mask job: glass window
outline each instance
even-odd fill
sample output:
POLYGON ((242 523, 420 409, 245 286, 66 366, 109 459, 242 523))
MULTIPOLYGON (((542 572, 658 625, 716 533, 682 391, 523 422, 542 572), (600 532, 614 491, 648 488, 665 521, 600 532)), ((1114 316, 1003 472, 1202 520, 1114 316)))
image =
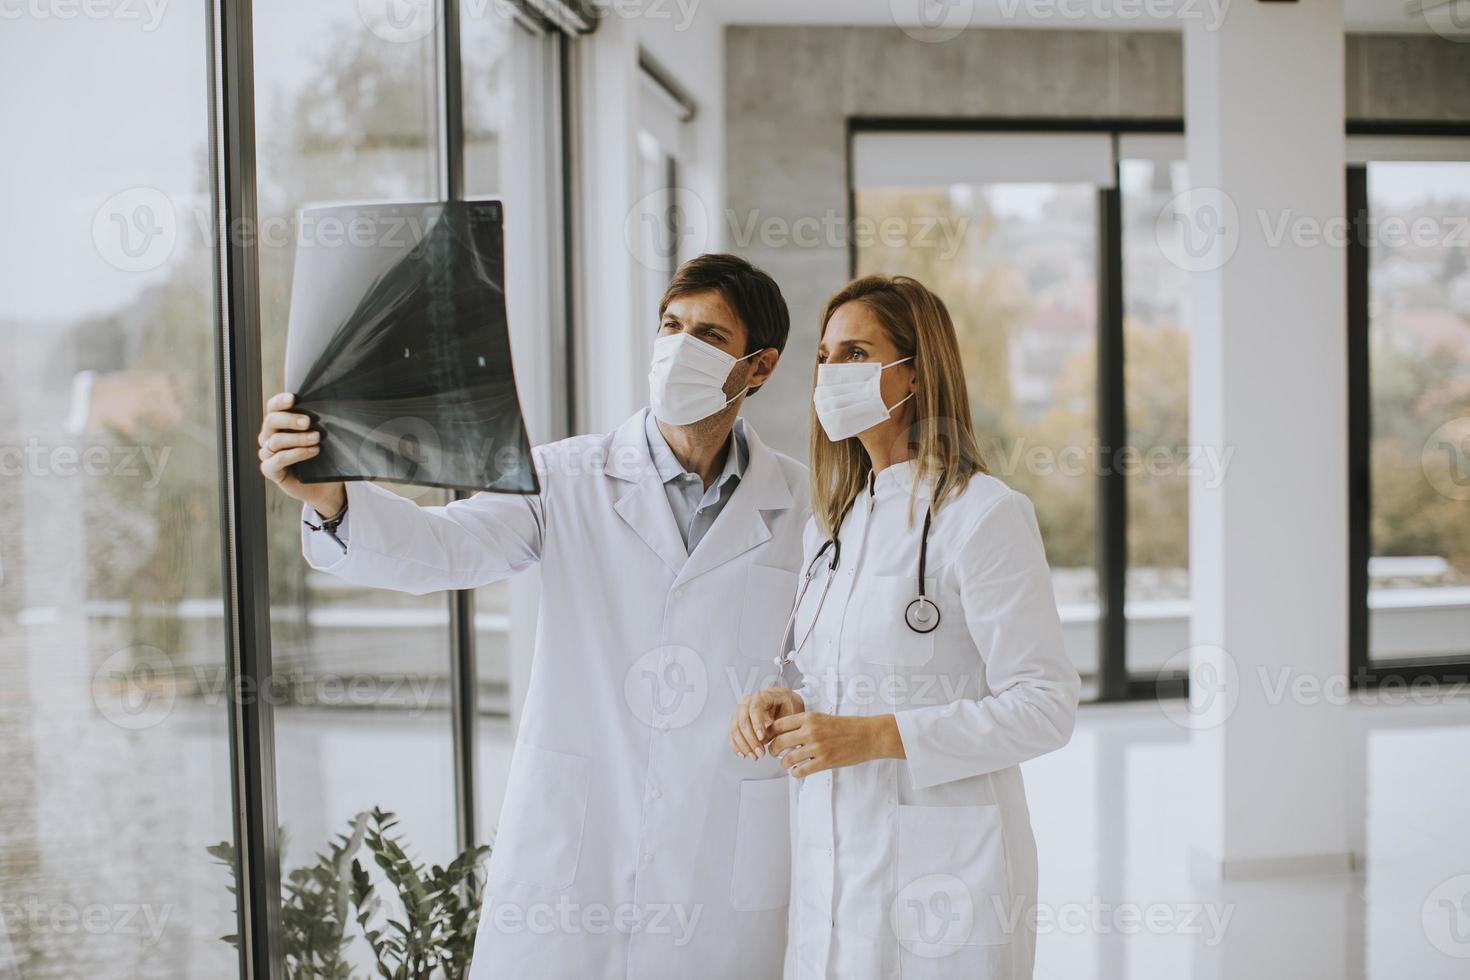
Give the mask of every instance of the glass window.
MULTIPOLYGON (((308 568, 300 553, 301 506, 272 489, 268 497, 278 803, 283 836, 283 878, 325 850, 356 813, 378 807, 398 814, 400 831, 417 859, 444 864, 456 854, 454 788, 448 683, 450 655, 447 597, 360 589, 308 568)), ((258 0, 254 8, 259 199, 263 388, 267 395, 280 390, 299 209, 328 202, 430 200, 438 196, 436 64, 432 11, 424 22, 387 7, 344 0, 258 0)), ((356 972, 371 972, 372 952, 358 940, 346 952, 356 972)), ((400 491, 422 503, 442 503, 443 491, 404 486, 400 491)), ((296 955, 288 933, 286 957, 296 955)))
MULTIPOLYGON (((1191 456, 1188 422, 1188 380, 1190 275, 1170 259, 1172 242, 1184 229, 1172 219, 1170 201, 1187 189, 1185 162, 1165 153, 1149 159, 1122 159, 1119 166, 1122 211, 1124 311, 1125 394, 1129 455, 1119 461, 1126 475, 1127 512, 1126 651, 1129 674, 1154 676, 1174 654, 1189 647, 1189 598, 1188 475, 1192 466, 1208 479, 1214 474, 1202 452, 1191 456)), ((1171 138, 1177 152, 1183 152, 1183 138, 1171 138)))
POLYGON ((639 73, 634 118, 636 202, 626 221, 626 244, 637 265, 637 311, 650 339, 656 333, 659 301, 682 260, 693 257, 684 253, 693 239, 701 238, 706 218, 703 207, 692 192, 679 186, 684 142, 684 109, 659 83, 646 73, 639 73))
POLYGON ((1370 226, 1369 325, 1371 513, 1369 574, 1369 658, 1380 661, 1464 658, 1470 651, 1470 231, 1470 162, 1374 162, 1367 165, 1370 226))
MULTIPOLYGON (((538 445, 564 435, 566 407, 556 397, 565 391, 565 322, 558 296, 559 266, 563 252, 561 221, 562 182, 558 86, 559 40, 555 35, 536 33, 491 7, 462 9, 461 31, 463 59, 467 197, 500 199, 505 202, 507 249, 507 305, 521 402, 531 440, 538 445)), ((480 715, 478 727, 478 821, 481 838, 490 839, 497 823, 509 770, 516 718, 529 673, 535 628, 538 572, 534 570, 475 591, 476 651, 480 715)))
POLYGON ((118 7, 66 17, 10 11, 0 32, 0 59, 11 95, 0 102, 6 176, 0 198, 7 230, 0 244, 0 500, 0 976, 109 980, 145 976, 235 976, 239 957, 218 937, 236 931, 228 872, 206 850, 232 835, 221 572, 210 193, 207 4, 171 6, 165 18, 123 17, 118 7))
POLYGON ((1092 183, 996 183, 926 188, 857 188, 855 207, 858 274, 906 274, 919 280, 944 298, 957 328, 975 423, 983 454, 995 474, 1033 500, 1046 547, 1070 653, 1083 677, 1095 677, 1099 669, 1097 626, 1099 611, 1096 571, 1096 471, 1092 451, 1096 444, 1097 194, 1092 183))

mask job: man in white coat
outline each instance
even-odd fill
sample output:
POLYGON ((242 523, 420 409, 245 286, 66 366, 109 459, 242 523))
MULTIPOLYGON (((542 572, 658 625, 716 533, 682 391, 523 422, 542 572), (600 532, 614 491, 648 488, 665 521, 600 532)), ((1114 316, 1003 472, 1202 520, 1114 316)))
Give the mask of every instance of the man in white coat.
POLYGON ((424 507, 369 483, 302 485, 289 467, 316 454, 320 436, 284 393, 270 400, 260 436, 262 473, 303 503, 303 551, 312 566, 356 584, 416 593, 476 588, 540 563, 543 577, 534 661, 492 857, 472 969, 473 978, 768 978, 780 976, 786 929, 790 853, 787 780, 777 761, 736 759, 725 747, 726 724, 739 698, 773 681, 775 656, 792 605, 809 507, 805 467, 765 446, 738 414, 742 402, 771 376, 787 338, 790 315, 771 278, 735 256, 705 255, 682 266, 663 297, 650 377, 650 405, 608 434, 576 437, 533 450, 541 489, 533 496, 481 494, 440 507, 424 507))

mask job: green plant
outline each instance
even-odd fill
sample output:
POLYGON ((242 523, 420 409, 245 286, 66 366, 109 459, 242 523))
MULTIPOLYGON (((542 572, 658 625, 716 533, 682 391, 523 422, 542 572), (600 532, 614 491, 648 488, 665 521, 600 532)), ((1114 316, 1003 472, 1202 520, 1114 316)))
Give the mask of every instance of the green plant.
MULTIPOLYGON (((357 980, 346 952, 355 935, 349 929, 355 922, 373 953, 377 975, 385 980, 426 980, 431 977, 458 980, 467 976, 478 924, 483 885, 482 866, 491 849, 484 845, 466 849, 446 866, 426 866, 410 858, 394 814, 377 808, 354 815, 345 833, 337 835, 326 852, 316 854, 313 863, 282 874, 282 939, 287 980, 357 980), (357 857, 364 844, 391 891, 385 891, 357 857)), ((234 845, 223 841, 206 850, 231 871, 230 894, 236 894, 234 845)), ((221 939, 237 947, 238 937, 230 934, 221 939)), ((281 831, 281 852, 285 852, 285 833, 281 831)))

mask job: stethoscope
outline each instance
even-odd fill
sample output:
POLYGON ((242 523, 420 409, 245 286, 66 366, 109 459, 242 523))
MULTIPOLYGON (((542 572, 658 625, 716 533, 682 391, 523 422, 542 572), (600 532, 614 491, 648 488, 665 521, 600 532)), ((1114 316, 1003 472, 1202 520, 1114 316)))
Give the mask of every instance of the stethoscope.
MULTIPOLYGON (((827 563, 827 575, 811 620, 800 641, 792 649, 789 655, 779 655, 773 659, 779 669, 791 664, 809 639, 816 626, 840 561, 840 542, 834 533, 821 547, 809 563, 806 570, 792 610, 782 634, 783 641, 792 633, 797 613, 807 593, 819 562, 830 553, 827 563)), ((933 509, 926 507, 919 553, 917 577, 917 596, 907 604, 904 613, 905 624, 916 634, 927 634, 936 629, 940 621, 940 609, 927 595, 925 589, 925 576, 927 557, 927 545, 933 509)), ((846 516, 845 512, 836 524, 839 533, 846 516)))

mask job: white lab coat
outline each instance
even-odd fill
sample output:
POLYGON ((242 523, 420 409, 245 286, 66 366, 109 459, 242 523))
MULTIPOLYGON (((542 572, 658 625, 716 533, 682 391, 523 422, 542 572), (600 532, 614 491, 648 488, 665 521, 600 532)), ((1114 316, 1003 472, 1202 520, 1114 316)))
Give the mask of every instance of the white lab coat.
POLYGON ((693 553, 687 553, 647 447, 643 411, 611 433, 569 439, 534 450, 542 491, 533 497, 482 494, 444 507, 422 507, 368 483, 349 483, 348 553, 316 533, 303 542, 312 565, 356 584, 418 593, 483 586, 540 562, 543 582, 532 672, 492 856, 472 971, 473 978, 771 978, 781 974, 789 890, 789 780, 773 759, 755 766, 729 752, 727 728, 739 696, 772 683, 780 638, 794 599, 803 528, 810 512, 805 467, 769 449, 747 428, 749 462, 737 489, 693 553))
MULTIPOLYGON (((812 630, 796 661, 808 710, 843 715, 895 714, 907 760, 877 760, 793 780, 793 883, 787 978, 940 978, 1016 980, 1033 976, 1036 855, 1019 764, 1063 745, 1071 735, 1081 682, 1065 651, 1044 552, 1030 501, 990 476, 975 476, 961 496, 942 504, 930 530, 925 591, 940 606, 941 624, 927 635, 906 626, 904 609, 917 595, 918 554, 928 486, 914 488, 912 463, 887 467, 856 502, 840 530, 841 556, 829 593, 816 614, 827 566, 824 555, 797 610, 795 639, 812 630)), ((806 532, 804 570, 824 541, 813 521, 806 532)))

